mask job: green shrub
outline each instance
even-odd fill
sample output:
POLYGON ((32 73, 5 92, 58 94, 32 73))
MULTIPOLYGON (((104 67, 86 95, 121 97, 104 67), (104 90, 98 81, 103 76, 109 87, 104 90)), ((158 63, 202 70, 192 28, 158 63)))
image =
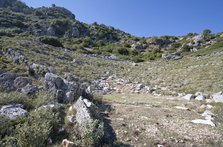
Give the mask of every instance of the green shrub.
POLYGON ((189 51, 193 48, 191 46, 185 45, 182 47, 182 52, 191 52, 189 51))
POLYGON ((47 139, 55 134, 55 131, 53 130, 57 130, 60 126, 61 122, 61 120, 58 112, 55 112, 51 109, 47 108, 43 108, 40 110, 31 112, 25 123, 21 124, 16 126, 16 134, 17 144, 22 147, 29 147, 27 146, 34 147, 42 147, 46 146, 47 142, 47 139))
POLYGON ((42 43, 54 46, 55 47, 63 47, 62 43, 56 38, 54 37, 40 37, 39 39, 42 43))
POLYGON ((145 52, 143 56, 145 60, 154 60, 161 57, 162 55, 162 51, 158 49, 156 49, 150 52, 145 52))
POLYGON ((127 56, 128 54, 129 56, 129 50, 127 48, 121 47, 122 48, 118 48, 117 51, 118 54, 127 56))
POLYGON ((82 137, 82 142, 83 146, 94 147, 94 146, 98 146, 101 140, 104 135, 104 126, 103 122, 100 122, 100 121, 96 119, 97 120, 95 120, 91 123, 86 123, 84 131, 82 137))

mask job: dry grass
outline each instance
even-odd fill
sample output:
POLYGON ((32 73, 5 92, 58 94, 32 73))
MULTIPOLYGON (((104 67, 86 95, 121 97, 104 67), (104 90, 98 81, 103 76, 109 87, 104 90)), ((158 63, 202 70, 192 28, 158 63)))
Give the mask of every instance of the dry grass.
POLYGON ((111 120, 111 124, 116 133, 118 141, 135 146, 157 146, 157 144, 163 144, 167 146, 218 146, 223 144, 221 139, 223 136, 220 129, 220 125, 214 128, 209 126, 192 124, 191 120, 195 119, 202 118, 198 109, 202 104, 201 102, 180 100, 182 99, 171 97, 155 97, 147 95, 105 95, 102 100, 112 105, 113 111, 110 112, 109 117, 111 120), (175 106, 184 106, 190 109, 188 110, 180 110, 175 108, 175 106))

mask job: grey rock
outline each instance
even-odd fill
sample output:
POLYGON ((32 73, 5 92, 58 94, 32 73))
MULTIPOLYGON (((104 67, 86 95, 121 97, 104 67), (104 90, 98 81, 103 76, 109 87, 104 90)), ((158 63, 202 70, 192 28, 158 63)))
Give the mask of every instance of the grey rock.
POLYGON ((11 73, 4 73, 0 75, 0 89, 7 91, 11 91, 16 89, 15 88, 13 84, 16 77, 16 75, 11 73))
POLYGON ((194 95, 192 94, 188 94, 182 97, 187 100, 191 100, 194 99, 194 95))
POLYGON ((26 77, 17 77, 14 81, 14 86, 16 89, 20 89, 24 87, 28 84, 32 84, 32 80, 26 77))
POLYGON ((91 123, 93 120, 93 114, 94 108, 93 103, 92 103, 86 99, 85 99, 82 97, 80 97, 75 104, 76 110, 76 119, 80 126, 82 126, 86 124, 87 123, 91 123))
POLYGON ((34 85, 27 84, 26 86, 21 89, 21 92, 27 95, 33 95, 40 90, 38 88, 37 86, 32 86, 34 85))
POLYGON ((51 26, 47 28, 47 33, 46 34, 50 36, 54 36, 55 34, 55 29, 51 26))
POLYGON ((52 73, 46 73, 45 78, 45 87, 46 89, 51 91, 56 92, 56 90, 60 89, 64 89, 65 87, 64 81, 58 76, 52 73))
POLYGON ((24 116, 28 116, 28 112, 24 109, 23 108, 24 106, 20 104, 13 104, 9 105, 4 105, 0 107, 0 117, 3 118, 11 120, 14 120, 18 118, 19 117, 24 116))
POLYGON ((74 91, 70 91, 66 93, 66 102, 72 102, 74 99, 75 95, 74 91))
POLYGON ((4 51, 4 55, 8 58, 12 59, 13 61, 14 62, 19 64, 25 62, 29 61, 28 60, 28 59, 22 51, 13 49, 12 48, 8 48, 8 50, 7 48, 5 53, 4 51))
POLYGON ((178 60, 182 58, 182 56, 176 54, 164 53, 163 55, 162 53, 162 58, 166 60, 172 60, 170 59, 174 60, 178 60))
POLYGON ((55 97, 59 103, 64 103, 66 99, 66 95, 64 91, 62 90, 57 90, 55 94, 55 97))
POLYGON ((222 91, 217 93, 216 93, 212 95, 213 100, 216 102, 222 102, 223 104, 223 92, 222 91))
POLYGON ((4 70, 0 69, 0 75, 4 73, 5 73, 4 70))
POLYGON ((74 75, 67 73, 66 73, 64 77, 65 80, 69 82, 79 82, 80 80, 80 78, 74 75))
POLYGON ((64 36, 69 38, 72 37, 79 37, 80 36, 80 32, 78 28, 77 27, 73 27, 67 31, 64 36))

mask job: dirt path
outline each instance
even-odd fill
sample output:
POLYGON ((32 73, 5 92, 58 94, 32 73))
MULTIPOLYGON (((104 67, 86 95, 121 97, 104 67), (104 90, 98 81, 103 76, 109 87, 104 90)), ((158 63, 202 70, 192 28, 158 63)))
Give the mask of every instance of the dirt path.
POLYGON ((215 122, 217 126, 213 127, 208 125, 196 124, 190 123, 194 119, 204 119, 200 114, 205 110, 201 110, 200 106, 205 103, 194 101, 186 101, 178 98, 166 97, 157 97, 145 95, 108 95, 104 96, 104 101, 105 101, 112 106, 112 112, 111 110, 108 117, 111 121, 111 125, 114 130, 116 135, 117 141, 132 146, 140 147, 143 146, 148 147, 161 145, 174 147, 177 146, 181 147, 186 146, 186 147, 195 146, 221 146, 223 145, 222 141, 223 135, 220 125, 215 122), (177 109, 176 106, 186 107, 188 110, 177 109))

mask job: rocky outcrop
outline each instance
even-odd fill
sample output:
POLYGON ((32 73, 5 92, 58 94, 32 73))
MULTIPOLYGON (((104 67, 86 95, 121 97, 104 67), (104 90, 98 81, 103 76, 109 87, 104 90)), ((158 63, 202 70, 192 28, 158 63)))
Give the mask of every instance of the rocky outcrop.
POLYGON ((23 52, 17 49, 18 50, 10 48, 9 48, 4 52, 3 52, 5 57, 9 58, 14 62, 18 64, 20 64, 28 61, 28 59, 23 52))
POLYGON ((0 75, 0 89, 1 89, 5 91, 10 91, 15 90, 14 83, 14 81, 16 77, 16 75, 11 73, 4 73, 0 75))
POLYGON ((79 96, 83 95, 84 89, 79 80, 77 77, 70 75, 65 75, 65 79, 64 80, 58 76, 52 73, 47 73, 45 76, 45 89, 50 91, 52 92, 59 103, 65 103, 73 101, 74 99, 79 97, 79 96))
POLYGON ((94 92, 99 92, 104 94, 113 93, 113 92, 116 93, 152 93, 154 91, 153 88, 150 87, 142 84, 143 83, 133 83, 127 80, 122 79, 118 78, 115 76, 110 76, 106 78, 103 78, 93 81, 93 83, 91 87, 91 90, 94 92))
POLYGON ((86 125, 86 123, 91 123, 93 121, 95 112, 93 111, 95 111, 94 104, 89 101, 90 100, 85 99, 82 97, 80 97, 77 101, 75 105, 76 111, 76 119, 79 125, 82 126, 86 125))
POLYGON ((6 105, 0 106, 0 117, 4 119, 5 120, 14 120, 18 118, 18 117, 27 116, 28 116, 28 112, 24 109, 23 110, 24 106, 20 104, 12 104, 10 105, 6 105))

